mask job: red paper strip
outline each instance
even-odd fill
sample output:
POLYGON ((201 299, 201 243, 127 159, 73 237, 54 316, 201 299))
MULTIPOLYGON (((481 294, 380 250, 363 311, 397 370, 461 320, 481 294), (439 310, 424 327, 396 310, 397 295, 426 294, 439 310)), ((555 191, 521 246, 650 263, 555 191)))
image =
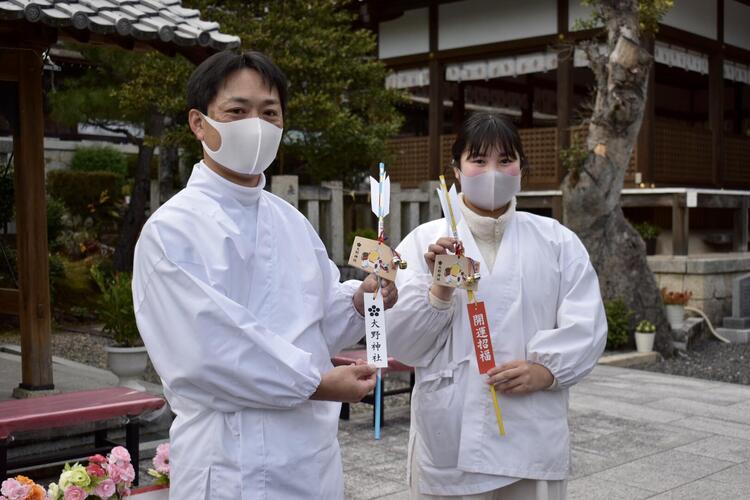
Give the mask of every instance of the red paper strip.
POLYGON ((494 353, 492 345, 490 332, 484 302, 467 303, 469 321, 471 328, 479 372, 483 374, 495 366, 494 353))

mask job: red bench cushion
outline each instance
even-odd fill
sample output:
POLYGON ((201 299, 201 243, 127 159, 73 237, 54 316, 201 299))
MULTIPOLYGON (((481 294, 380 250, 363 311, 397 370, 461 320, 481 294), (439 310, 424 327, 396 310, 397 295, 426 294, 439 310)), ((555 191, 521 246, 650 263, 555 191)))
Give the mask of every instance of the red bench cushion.
MULTIPOLYGON (((357 359, 367 360, 366 349, 357 350, 343 351, 332 358, 332 362, 334 366, 349 365, 356 362, 357 359)), ((413 371, 413 368, 402 363, 392 357, 388 357, 388 368, 385 368, 381 371, 385 372, 389 371, 396 372, 409 372, 413 371)))
POLYGON ((164 400, 160 397, 154 396, 147 393, 121 387, 83 391, 28 399, 4 401, 0 402, 0 439, 5 439, 15 432, 66 426, 125 416, 136 416, 148 410, 158 409, 164 405, 164 400))

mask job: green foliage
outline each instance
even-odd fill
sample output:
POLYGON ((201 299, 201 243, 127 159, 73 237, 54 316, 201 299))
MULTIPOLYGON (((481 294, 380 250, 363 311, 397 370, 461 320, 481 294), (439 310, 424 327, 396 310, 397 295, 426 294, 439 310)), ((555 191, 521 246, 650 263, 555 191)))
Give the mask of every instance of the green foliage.
POLYGON ((633 226, 635 230, 639 233, 641 237, 644 241, 657 238, 661 231, 661 228, 658 227, 647 222, 635 224, 633 226))
POLYGON ((372 228, 358 228, 348 234, 346 240, 347 245, 351 246, 355 238, 355 237, 359 236, 370 239, 377 239, 378 235, 376 230, 372 228))
MULTIPOLYGON (((674 5, 674 0, 638 0, 637 4, 639 16, 639 27, 642 33, 658 33, 658 24, 663 17, 674 5)), ((586 19, 576 19, 573 30, 577 31, 597 28, 605 24, 605 17, 601 8, 602 0, 580 0, 581 5, 593 7, 593 12, 590 18, 586 19)))
POLYGON ((639 333, 656 333, 656 328, 654 324, 647 320, 641 320, 637 325, 635 331, 639 333))
POLYGON ((64 203, 52 197, 48 196, 46 201, 47 223, 47 233, 48 243, 50 247, 54 247, 57 239, 64 229, 64 224, 63 220, 66 211, 64 203))
POLYGON ((224 31, 238 35, 242 38, 244 50, 258 50, 267 54, 282 68, 290 81, 288 109, 284 118, 286 134, 282 149, 285 173, 297 173, 309 176, 314 181, 341 179, 351 185, 359 173, 366 171, 385 156, 385 139, 394 135, 399 129, 403 119, 394 106, 404 98, 402 92, 384 88, 387 71, 382 61, 377 59, 377 43, 375 34, 368 30, 352 28, 355 16, 349 8, 350 2, 344 0, 226 1, 220 4, 206 0, 194 0, 191 6, 201 9, 205 16, 220 23, 224 31))
POLYGON ((95 171, 106 171, 115 173, 124 178, 127 173, 127 164, 125 155, 121 152, 111 147, 83 147, 76 149, 69 168, 74 171, 90 172, 95 171))
POLYGON ((629 339, 630 319, 633 313, 628 308, 622 299, 618 298, 610 301, 605 301, 605 309, 608 326, 606 349, 617 349, 627 345, 629 339))
POLYGON ((73 215, 85 216, 91 214, 93 209, 102 204, 111 204, 119 198, 121 180, 121 176, 112 172, 84 172, 68 170, 55 170, 47 173, 47 188, 50 195, 63 202, 73 215))
POLYGON ((98 303, 98 317, 104 323, 103 331, 113 334, 117 346, 128 347, 134 347, 143 345, 136 323, 131 287, 132 277, 130 273, 117 273, 113 275, 106 274, 97 266, 92 266, 91 271, 92 277, 102 293, 98 303))

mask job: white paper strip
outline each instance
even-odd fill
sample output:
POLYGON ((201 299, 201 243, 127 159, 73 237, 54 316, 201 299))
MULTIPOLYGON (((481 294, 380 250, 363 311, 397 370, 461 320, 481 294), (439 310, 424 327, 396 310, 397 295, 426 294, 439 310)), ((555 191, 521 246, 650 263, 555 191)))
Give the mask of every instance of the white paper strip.
MULTIPOLYGON (((456 225, 460 222, 462 214, 459 205, 459 201, 456 190, 455 184, 450 187, 449 195, 451 202, 451 206, 456 225)), ((448 221, 450 223, 451 214, 442 191, 439 187, 436 191, 439 197, 444 216, 448 221)))
POLYGON ((381 295, 380 290, 377 294, 369 293, 364 293, 364 311, 366 331, 367 361, 379 368, 388 368, 388 361, 386 335, 387 337, 382 293, 381 295))

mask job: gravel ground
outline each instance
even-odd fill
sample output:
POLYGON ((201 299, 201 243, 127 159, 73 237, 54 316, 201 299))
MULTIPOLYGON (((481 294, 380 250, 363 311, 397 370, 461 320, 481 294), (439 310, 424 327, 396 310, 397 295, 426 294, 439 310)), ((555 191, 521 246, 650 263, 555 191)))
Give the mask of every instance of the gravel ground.
POLYGON ((750 385, 750 344, 728 344, 715 340, 706 340, 696 345, 695 349, 686 353, 682 353, 675 357, 652 364, 635 366, 633 368, 657 372, 746 385, 750 385))
MULTIPOLYGON (((106 370, 106 353, 103 347, 114 345, 113 339, 105 334, 101 333, 97 325, 78 325, 70 327, 56 327, 52 334, 52 355, 106 370)), ((9 344, 20 345, 20 334, 16 331, 0 333, 0 344, 9 344)), ((149 363, 144 379, 149 382, 160 383, 159 378, 149 363)))

